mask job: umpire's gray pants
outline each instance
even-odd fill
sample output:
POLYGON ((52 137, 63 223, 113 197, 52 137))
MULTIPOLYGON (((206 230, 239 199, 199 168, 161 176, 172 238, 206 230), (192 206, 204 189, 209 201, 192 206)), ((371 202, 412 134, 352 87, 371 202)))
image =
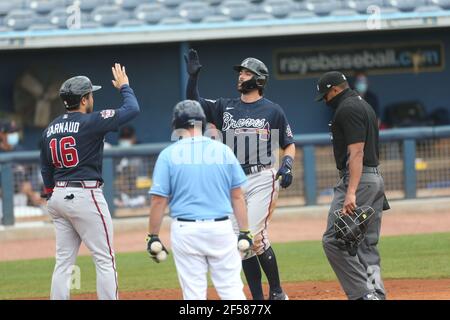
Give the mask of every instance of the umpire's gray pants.
POLYGON ((344 208, 343 206, 348 185, 348 174, 340 179, 334 190, 334 197, 329 212, 327 224, 327 228, 323 236, 323 247, 326 255, 344 291, 349 299, 357 299, 361 298, 366 294, 376 291, 381 298, 385 298, 386 294, 380 271, 380 256, 377 247, 380 234, 384 195, 384 182, 382 176, 377 173, 363 173, 356 194, 356 198, 357 206, 369 205, 376 211, 369 224, 365 238, 358 248, 357 256, 350 256, 342 241, 335 238, 334 224, 335 218, 334 211, 344 208))

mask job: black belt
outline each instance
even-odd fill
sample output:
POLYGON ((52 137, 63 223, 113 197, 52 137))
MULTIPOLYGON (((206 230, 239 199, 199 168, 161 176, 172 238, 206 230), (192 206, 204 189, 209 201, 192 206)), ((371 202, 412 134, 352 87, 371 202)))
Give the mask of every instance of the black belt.
POLYGON ((195 222, 211 220, 218 221, 225 221, 229 219, 229 217, 228 216, 224 216, 224 217, 212 219, 196 219, 198 220, 192 219, 181 218, 177 218, 176 217, 177 221, 186 222, 195 222))
POLYGON ((262 165, 252 165, 254 166, 243 167, 243 170, 246 175, 257 173, 258 173, 264 170, 265 169, 270 168, 270 166, 262 165))
MULTIPOLYGON (((363 166, 362 174, 363 173, 369 173, 380 174, 378 167, 373 167, 363 166)), ((341 178, 348 174, 349 172, 350 171, 346 168, 339 171, 339 177, 341 178)))
POLYGON ((80 181, 57 181, 55 186, 58 187, 66 188, 69 187, 76 188, 80 188, 93 189, 98 188, 103 184, 99 181, 97 181, 93 183, 92 181, 88 182, 80 181))

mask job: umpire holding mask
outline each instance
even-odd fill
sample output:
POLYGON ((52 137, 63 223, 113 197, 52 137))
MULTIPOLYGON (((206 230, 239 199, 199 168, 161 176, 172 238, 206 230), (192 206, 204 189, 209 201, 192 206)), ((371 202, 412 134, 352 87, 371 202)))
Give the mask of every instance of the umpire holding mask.
POLYGON ((378 168, 379 162, 379 135, 377 118, 372 108, 357 92, 350 89, 346 78, 341 72, 333 71, 322 75, 318 81, 317 87, 318 93, 316 101, 323 101, 334 110, 331 128, 334 156, 340 179, 336 186, 328 217, 327 228, 323 236, 323 247, 330 264, 348 298, 352 300, 378 300, 387 298, 380 270, 380 257, 377 247, 380 234, 382 211, 389 208, 384 192, 384 182, 378 168), (362 206, 369 206, 376 210, 369 223, 365 238, 358 248, 355 256, 350 255, 343 241, 336 239, 334 227, 335 216, 334 212, 341 209, 343 213, 351 215, 356 208, 362 206))

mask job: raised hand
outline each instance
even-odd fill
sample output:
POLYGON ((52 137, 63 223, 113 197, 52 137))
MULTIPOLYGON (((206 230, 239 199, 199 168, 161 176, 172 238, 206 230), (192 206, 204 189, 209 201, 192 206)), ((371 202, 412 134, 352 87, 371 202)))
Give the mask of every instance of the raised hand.
POLYGON ((115 63, 115 64, 112 68, 112 72, 114 79, 113 81, 112 79, 112 83, 115 88, 119 89, 124 85, 129 85, 129 81, 128 77, 126 73, 125 67, 120 65, 119 63, 115 63))
POLYGON ((189 75, 193 76, 197 75, 202 67, 200 63, 198 54, 196 50, 192 49, 190 49, 188 55, 184 56, 187 67, 187 71, 189 75))

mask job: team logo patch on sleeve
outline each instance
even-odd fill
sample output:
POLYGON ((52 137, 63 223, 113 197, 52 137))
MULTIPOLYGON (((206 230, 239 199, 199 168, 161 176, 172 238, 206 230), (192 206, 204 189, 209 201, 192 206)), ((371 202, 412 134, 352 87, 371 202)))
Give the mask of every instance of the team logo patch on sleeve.
POLYGON ((291 137, 292 139, 293 135, 289 124, 288 126, 287 124, 286 131, 286 135, 287 137, 291 137))
POLYGON ((100 113, 103 119, 106 119, 114 117, 115 113, 115 110, 109 109, 107 110, 102 110, 100 113))

